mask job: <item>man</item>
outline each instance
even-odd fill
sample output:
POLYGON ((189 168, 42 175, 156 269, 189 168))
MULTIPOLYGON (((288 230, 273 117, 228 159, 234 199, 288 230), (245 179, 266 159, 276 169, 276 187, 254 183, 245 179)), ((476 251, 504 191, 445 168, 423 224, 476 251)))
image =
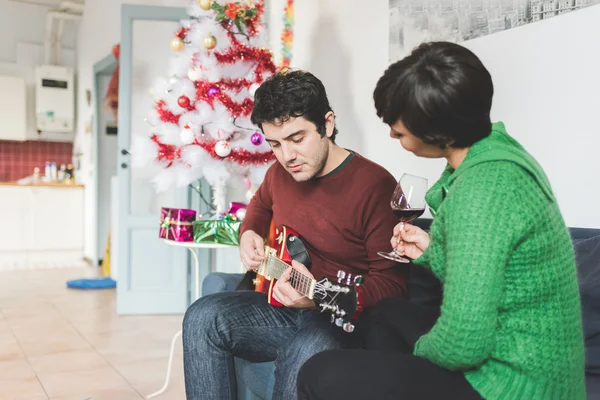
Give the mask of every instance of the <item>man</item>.
MULTIPOLYGON (((357 154, 336 145, 335 118, 322 83, 312 74, 300 70, 276 74, 256 91, 252 121, 261 128, 278 161, 268 171, 263 182, 250 203, 241 229, 240 246, 241 259, 249 270, 256 269, 264 258, 264 241, 273 218, 276 226, 286 225, 298 232, 310 255, 312 264, 310 272, 301 264, 294 262, 292 267, 318 279, 324 276, 334 280, 338 271, 363 275, 364 306, 368 308, 384 297, 406 296, 406 273, 393 262, 377 256, 378 251, 390 249, 389 234, 397 220, 388 204, 397 182, 386 170, 357 154)), ((183 325, 183 336, 186 391, 188 399, 236 399, 234 356, 254 362, 275 361, 275 382, 272 399, 296 399, 296 376, 304 361, 323 350, 350 347, 352 335, 331 324, 328 316, 315 310, 314 302, 301 295, 289 284, 289 269, 276 284, 272 295, 286 307, 280 308, 269 305, 264 294, 251 291, 222 292, 202 297, 187 310, 183 325)))

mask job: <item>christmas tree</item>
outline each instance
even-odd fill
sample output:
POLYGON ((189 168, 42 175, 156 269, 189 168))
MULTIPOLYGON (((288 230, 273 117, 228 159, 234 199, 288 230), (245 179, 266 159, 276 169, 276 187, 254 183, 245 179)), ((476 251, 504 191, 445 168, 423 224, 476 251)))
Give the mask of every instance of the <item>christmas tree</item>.
POLYGON ((158 191, 191 184, 203 178, 210 184, 213 191, 213 201, 218 216, 225 211, 226 189, 229 182, 244 183, 249 187, 256 187, 262 182, 265 172, 275 159, 259 128, 250 123, 254 93, 263 81, 276 72, 271 51, 266 48, 266 34, 263 24, 264 0, 248 0, 240 2, 197 0, 187 9, 191 19, 183 22, 171 43, 174 54, 167 77, 160 80, 153 89, 155 104, 148 119, 150 130, 146 134, 134 137, 132 149, 134 167, 153 168, 155 172, 154 183, 158 191))

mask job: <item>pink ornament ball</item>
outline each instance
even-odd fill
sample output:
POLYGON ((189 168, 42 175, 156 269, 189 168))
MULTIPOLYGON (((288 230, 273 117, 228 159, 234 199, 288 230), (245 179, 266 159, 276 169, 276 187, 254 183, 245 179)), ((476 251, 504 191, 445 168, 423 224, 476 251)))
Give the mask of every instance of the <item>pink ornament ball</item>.
POLYGON ((211 97, 213 97, 219 94, 220 91, 219 88, 215 86, 211 86, 208 90, 207 94, 211 97))
POLYGON ((263 140, 263 136, 261 133, 257 132, 255 132, 251 137, 250 139, 252 143, 253 144, 257 146, 262 144, 263 140))

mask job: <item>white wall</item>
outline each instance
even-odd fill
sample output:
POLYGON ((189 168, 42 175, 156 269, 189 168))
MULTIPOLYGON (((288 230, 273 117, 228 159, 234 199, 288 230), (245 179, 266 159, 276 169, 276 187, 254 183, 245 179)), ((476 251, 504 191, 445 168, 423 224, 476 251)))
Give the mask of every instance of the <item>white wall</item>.
MULTIPOLYGON (((361 85, 361 80, 373 79, 363 73, 369 70, 377 72, 377 58, 384 61, 387 57, 387 52, 378 52, 382 46, 373 45, 363 46, 358 43, 362 35, 371 35, 380 30, 380 22, 370 18, 370 14, 376 9, 380 8, 377 3, 387 4, 387 1, 370 1, 368 6, 349 6, 347 1, 302 0, 295 3, 295 19, 292 67, 307 69, 321 79, 326 87, 331 104, 336 114, 336 123, 340 132, 337 141, 342 146, 364 153, 370 139, 363 121, 364 105, 356 91, 361 85), (369 66, 365 69, 363 63, 369 66)), ((271 45, 277 55, 280 49, 279 36, 282 25, 281 21, 285 0, 273 0, 271 4, 271 45)), ((381 29, 384 38, 387 33, 381 29)))
MULTIPOLYGON (((600 35, 600 6, 593 6, 579 11, 464 43, 478 54, 493 74, 496 90, 492 117, 504 120, 510 133, 523 143, 543 165, 550 178, 568 224, 572 226, 600 227, 600 213, 595 212, 595 202, 600 196, 596 177, 600 168, 597 158, 590 153, 600 146, 600 139, 592 119, 600 106, 600 97, 593 91, 600 86, 600 58, 597 40, 600 35)), ((435 181, 444 165, 443 161, 419 159, 407 153, 387 136, 387 128, 376 118, 372 100, 372 92, 376 82, 388 65, 388 0, 375 0, 352 7, 342 0, 303 0, 295 3, 296 18, 293 66, 311 70, 324 81, 336 114, 340 132, 338 144, 352 148, 386 167, 398 178, 404 172, 421 174, 435 181)), ((79 34, 78 69, 81 78, 79 85, 79 127, 78 148, 84 152, 82 181, 91 188, 92 172, 90 167, 91 135, 82 134, 93 110, 84 103, 84 90, 92 88, 92 65, 107 54, 119 40, 121 0, 87 0, 79 34)), ((277 55, 279 49, 279 36, 284 0, 270 0, 271 45, 277 55)), ((91 230, 93 195, 90 190, 86 190, 86 233, 91 230)), ((187 0, 127 1, 134 3, 186 6, 187 0)), ((94 245, 90 235, 86 234, 85 254, 92 254, 94 245)), ((243 199, 241 192, 231 194, 231 199, 243 199)), ((231 255, 225 265, 234 263, 231 255)))
MULTIPOLYGON (((48 7, 14 2, 7 0, 0 0, 0 39, 0 62, 14 63, 17 59, 17 43, 43 43, 44 38, 45 20, 48 7)), ((72 21, 64 24, 64 33, 62 42, 63 46, 70 49, 74 49, 76 42, 76 26, 72 21)))
MULTIPOLYGON (((481 57, 493 76, 496 92, 492 113, 494 118, 504 121, 510 133, 524 144, 543 166, 548 174, 568 225, 587 227, 600 227, 600 216, 595 206, 600 195, 598 180, 600 161, 594 152, 600 147, 600 136, 595 118, 600 108, 600 56, 598 39, 600 35, 600 6, 592 6, 585 9, 540 22, 463 43, 481 57)), ((340 129, 339 144, 353 148, 387 168, 398 178, 405 172, 420 174, 435 182, 445 164, 440 160, 419 159, 402 150, 399 144, 388 137, 388 129, 376 118, 372 98, 372 92, 378 79, 388 65, 388 0, 374 0, 357 7, 349 7, 345 1, 304 0, 295 4, 296 18, 293 66, 308 69, 321 78, 328 89, 340 129)), ((281 6, 277 5, 273 12, 279 12, 281 6)))
POLYGON ((77 61, 79 78, 78 87, 78 124, 75 148, 82 153, 81 166, 78 177, 81 183, 86 184, 85 209, 85 233, 84 254, 91 259, 98 251, 103 252, 104 249, 97 249, 95 238, 94 212, 95 214, 94 199, 96 194, 93 188, 93 182, 92 135, 84 132, 86 125, 90 123, 93 115, 94 105, 88 106, 85 100, 85 90, 93 90, 93 65, 100 60, 111 53, 113 46, 119 43, 121 22, 120 17, 122 4, 138 4, 153 5, 184 6, 188 4, 187 0, 172 0, 168 1, 152 0, 89 0, 85 2, 84 14, 79 26, 77 61))
MULTIPOLYGON (((44 140, 54 140, 65 141, 65 133, 58 133, 46 132, 40 137, 36 129, 35 100, 35 67, 44 63, 44 48, 43 44, 35 43, 14 43, 16 52, 14 62, 0 62, 0 75, 17 76, 21 77, 25 80, 27 93, 27 138, 41 138, 44 140)), ((62 48, 61 54, 63 65, 75 68, 75 53, 73 49, 62 48)))
POLYGON ((600 159, 597 152, 600 147, 600 129, 596 118, 600 109, 600 24, 600 4, 584 9, 470 42, 468 46, 481 57, 483 62, 488 66, 493 77, 496 91, 492 114, 495 119, 504 121, 509 132, 523 144, 541 164, 548 175, 568 226, 600 227, 600 213, 597 208, 600 191, 600 159))
MULTIPOLYGON (((46 14, 50 8, 42 6, 0 0, 0 53, 0 75, 17 76, 21 77, 25 80, 27 87, 27 137, 32 138, 39 138, 36 128, 35 119, 35 91, 34 68, 44 63, 44 34, 46 14)), ((62 63, 67 66, 75 68, 76 21, 66 21, 64 25, 61 50, 62 63)), ((64 140, 65 134, 46 133, 41 137, 45 140, 64 140)), ((56 21, 54 27, 56 30, 56 21)))

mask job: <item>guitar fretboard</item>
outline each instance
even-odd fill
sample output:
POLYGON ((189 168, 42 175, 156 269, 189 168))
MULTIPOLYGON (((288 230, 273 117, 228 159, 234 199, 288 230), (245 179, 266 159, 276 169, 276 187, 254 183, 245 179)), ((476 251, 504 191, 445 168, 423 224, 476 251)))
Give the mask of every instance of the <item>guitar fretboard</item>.
MULTIPOLYGON (((290 280, 290 284, 300 293, 309 298, 312 298, 312 289, 315 281, 307 276, 296 270, 292 270, 290 280)), ((269 276, 278 280, 286 269, 287 270, 290 266, 272 254, 268 254, 266 262, 266 269, 265 276, 269 276)))

